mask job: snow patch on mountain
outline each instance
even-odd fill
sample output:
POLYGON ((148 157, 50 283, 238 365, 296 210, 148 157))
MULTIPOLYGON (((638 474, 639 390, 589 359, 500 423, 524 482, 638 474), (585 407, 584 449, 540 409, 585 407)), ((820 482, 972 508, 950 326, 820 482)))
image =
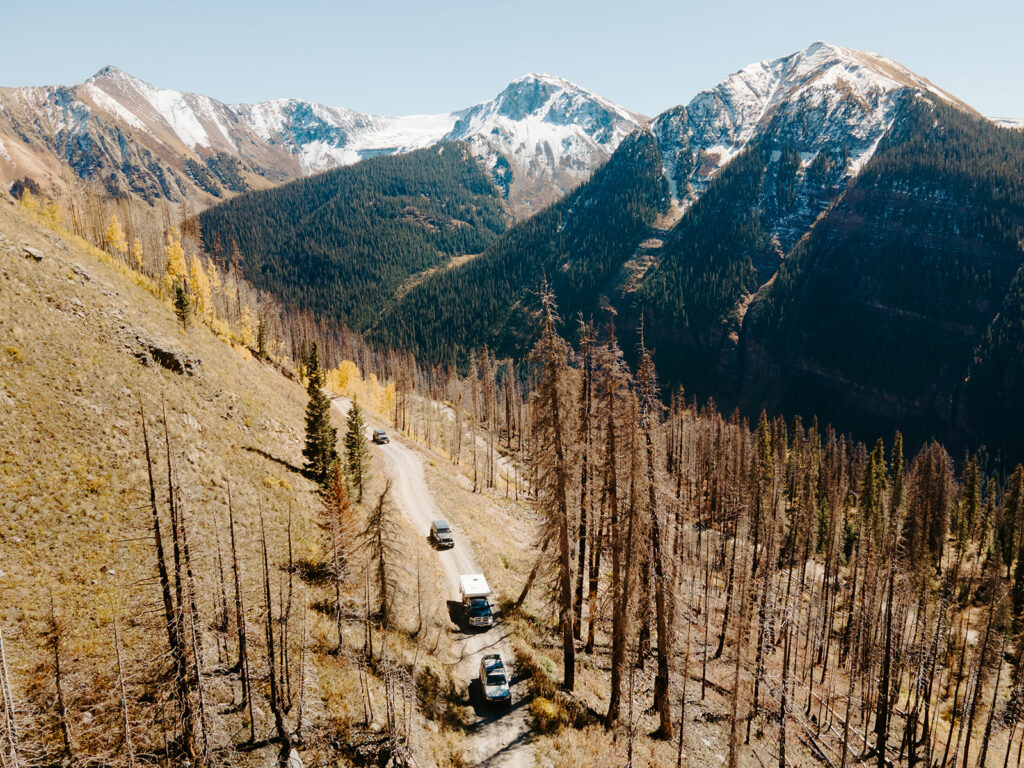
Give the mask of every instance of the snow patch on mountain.
POLYGON ((482 163, 493 170, 499 183, 506 168, 511 170, 513 207, 518 203, 531 207, 549 202, 585 180, 644 119, 607 100, 564 79, 552 75, 531 73, 512 82, 494 99, 457 112, 396 117, 379 116, 295 99, 275 100, 251 105, 237 104, 230 107, 263 141, 280 146, 298 158, 305 174, 355 162, 373 155, 407 152, 446 140, 465 140, 482 163))
POLYGON ((231 107, 264 141, 281 145, 298 157, 304 173, 313 173, 341 165, 351 164, 371 155, 410 151, 434 144, 450 131, 457 118, 457 113, 392 117, 365 114, 341 107, 334 107, 293 99, 280 99, 251 105, 237 104, 231 107))
POLYGON ((594 170, 606 160, 628 134, 647 120, 567 80, 550 74, 532 73, 511 82, 496 98, 467 109, 445 139, 467 141, 479 159, 494 168, 500 155, 511 163, 513 178, 520 183, 520 188, 545 183, 553 186, 558 195, 564 194, 587 179, 594 170))
POLYGON ((969 111, 968 105, 889 58, 818 42, 799 52, 782 58, 754 63, 734 73, 714 88, 701 92, 684 107, 674 107, 656 118, 652 127, 659 141, 673 197, 685 205, 692 203, 722 169, 756 138, 768 136, 807 156, 814 156, 826 146, 842 146, 847 156, 846 178, 856 175, 872 157, 881 138, 890 130, 904 97, 912 93, 924 93, 969 111))
POLYGON ((137 129, 146 131, 161 141, 173 136, 190 150, 199 148, 238 151, 228 124, 233 116, 224 104, 206 96, 155 87, 114 67, 106 67, 83 84, 86 92, 98 107, 112 114, 137 129))

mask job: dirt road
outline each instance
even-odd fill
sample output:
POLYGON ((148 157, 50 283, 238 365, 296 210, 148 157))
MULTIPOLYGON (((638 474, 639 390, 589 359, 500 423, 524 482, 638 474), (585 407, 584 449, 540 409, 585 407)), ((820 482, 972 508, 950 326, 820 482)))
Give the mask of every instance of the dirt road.
MULTIPOLYGON (((512 685, 513 701, 511 709, 494 708, 483 702, 479 686, 476 682, 482 652, 499 652, 508 664, 513 657, 501 622, 486 632, 463 633, 453 630, 452 635, 456 679, 466 685, 470 692, 476 719, 467 729, 465 751, 471 765, 489 768, 531 768, 534 762, 524 702, 512 685)), ((392 481, 392 500, 418 533, 427 538, 432 520, 446 517, 438 508, 427 486, 422 461, 416 452, 392 436, 390 444, 375 447, 374 455, 382 460, 392 481)), ((448 606, 459 606, 459 575, 482 572, 474 559, 469 542, 456 531, 456 545, 453 549, 436 552, 445 574, 448 606)), ((333 405, 342 415, 346 414, 350 403, 342 398, 334 398, 333 405)))

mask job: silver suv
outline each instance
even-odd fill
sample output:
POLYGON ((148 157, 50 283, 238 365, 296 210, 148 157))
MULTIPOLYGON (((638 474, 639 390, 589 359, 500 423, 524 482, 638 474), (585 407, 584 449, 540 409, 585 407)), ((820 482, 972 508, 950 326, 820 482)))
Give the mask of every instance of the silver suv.
POLYGON ((511 704, 511 693, 505 666, 500 654, 486 654, 481 658, 480 669, 480 683, 484 698, 488 702, 500 704, 507 706, 511 704))

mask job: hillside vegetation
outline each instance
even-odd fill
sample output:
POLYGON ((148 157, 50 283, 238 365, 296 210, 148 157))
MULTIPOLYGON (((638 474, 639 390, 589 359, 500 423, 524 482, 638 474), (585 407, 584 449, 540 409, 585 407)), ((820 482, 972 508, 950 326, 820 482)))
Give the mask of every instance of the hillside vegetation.
POLYGON ((223 264, 235 264, 257 288, 274 292, 281 300, 314 313, 320 320, 361 330, 371 325, 409 277, 446 263, 454 255, 479 253, 505 229, 510 218, 497 188, 463 143, 447 143, 403 155, 374 157, 356 165, 330 171, 263 192, 240 196, 202 213, 199 218, 205 250, 223 264))
POLYGON ((661 174, 656 145, 651 133, 640 131, 627 138, 610 161, 594 174, 591 180, 563 200, 513 227, 493 243, 481 256, 458 267, 428 277, 406 293, 371 329, 372 340, 410 350, 426 363, 464 366, 474 350, 485 344, 505 355, 523 358, 536 332, 530 313, 538 309, 537 292, 544 278, 554 287, 565 317, 574 318, 577 312, 594 313, 597 298, 605 291, 657 215, 667 206, 667 185, 661 174))
MULTIPOLYGON (((740 399, 750 408, 765 406, 780 412, 827 417, 843 429, 879 429, 896 421, 913 437, 943 436, 958 444, 990 443, 993 448, 1015 446, 1008 458, 1019 457, 1019 444, 1010 434, 1021 430, 1020 416, 1001 422, 990 417, 974 420, 968 432, 957 410, 964 408, 962 387, 975 353, 1008 296, 1013 278, 1024 263, 1024 136, 949 107, 918 104, 898 130, 888 137, 851 188, 784 260, 775 280, 753 300, 745 327, 746 355, 740 399)), ((983 399, 994 402, 1010 396, 1009 380, 1020 376, 1005 369, 1005 381, 990 376, 983 399)), ((973 387, 968 408, 977 411, 980 392, 973 387)))
MULTIPOLYGON (((362 583, 346 583, 342 592, 344 645, 339 648, 319 489, 301 472, 305 391, 286 365, 257 358, 248 347, 195 320, 185 329, 153 280, 84 242, 50 227, 53 222, 0 201, 0 584, 0 630, 5 662, 2 684, 15 710, 0 705, 0 734, 5 765, 100 764, 178 764, 188 747, 182 739, 175 654, 169 651, 153 522, 158 519, 175 602, 185 611, 176 624, 190 643, 186 657, 196 741, 206 764, 267 765, 280 751, 269 681, 274 677, 291 732, 304 732, 290 741, 314 765, 390 748, 377 732, 387 721, 384 702, 395 693, 385 676, 405 669, 415 653, 404 629, 415 614, 416 590, 403 591, 395 601, 396 633, 382 629, 375 641, 387 647, 373 672, 363 663, 362 583), (243 673, 235 665, 241 654, 236 627, 246 616, 247 666, 243 673), (268 626, 272 627, 280 664, 267 671, 268 626), (147 427, 156 496, 151 499, 142 419, 147 427), (251 679, 253 704, 247 708, 242 674, 251 679), (10 752, 7 737, 16 732, 16 753, 10 752)), ((347 535, 352 569, 364 567, 354 539, 384 487, 380 468, 371 468, 364 505, 354 505, 347 535)), ((438 580, 425 542, 399 520, 392 533, 403 552, 421 552, 419 578, 425 586, 438 580)), ((420 737, 446 755, 445 737, 429 733, 420 737)), ((422 729, 423 719, 408 711, 409 728, 422 729)), ((348 378, 368 398, 376 389, 348 378)), ((422 626, 437 636, 437 621, 422 626)))

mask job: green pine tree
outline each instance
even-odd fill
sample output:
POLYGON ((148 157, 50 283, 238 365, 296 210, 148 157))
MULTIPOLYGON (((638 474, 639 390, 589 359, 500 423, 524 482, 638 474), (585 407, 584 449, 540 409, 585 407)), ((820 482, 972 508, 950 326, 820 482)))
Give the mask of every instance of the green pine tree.
POLYGON ((174 293, 173 306, 178 319, 181 324, 183 329, 187 329, 189 320, 192 310, 192 304, 187 285, 183 281, 179 281, 175 286, 174 293))
POLYGON ((353 399, 352 405, 349 411, 347 423, 347 429, 344 439, 345 460, 349 480, 357 491, 357 501, 362 501, 365 477, 368 467, 370 455, 365 435, 366 426, 362 411, 358 404, 357 400, 353 399))
POLYGON ((267 359, 266 331, 266 325, 263 317, 261 313, 258 323, 256 339, 257 355, 260 359, 267 359))
POLYGON ((326 486, 330 476, 331 467, 339 459, 336 448, 337 431, 330 422, 330 401, 323 390, 324 378, 319 362, 317 346, 314 342, 310 353, 309 361, 307 391, 309 398, 306 411, 306 443, 302 453, 305 459, 305 468, 309 475, 319 483, 326 486))

